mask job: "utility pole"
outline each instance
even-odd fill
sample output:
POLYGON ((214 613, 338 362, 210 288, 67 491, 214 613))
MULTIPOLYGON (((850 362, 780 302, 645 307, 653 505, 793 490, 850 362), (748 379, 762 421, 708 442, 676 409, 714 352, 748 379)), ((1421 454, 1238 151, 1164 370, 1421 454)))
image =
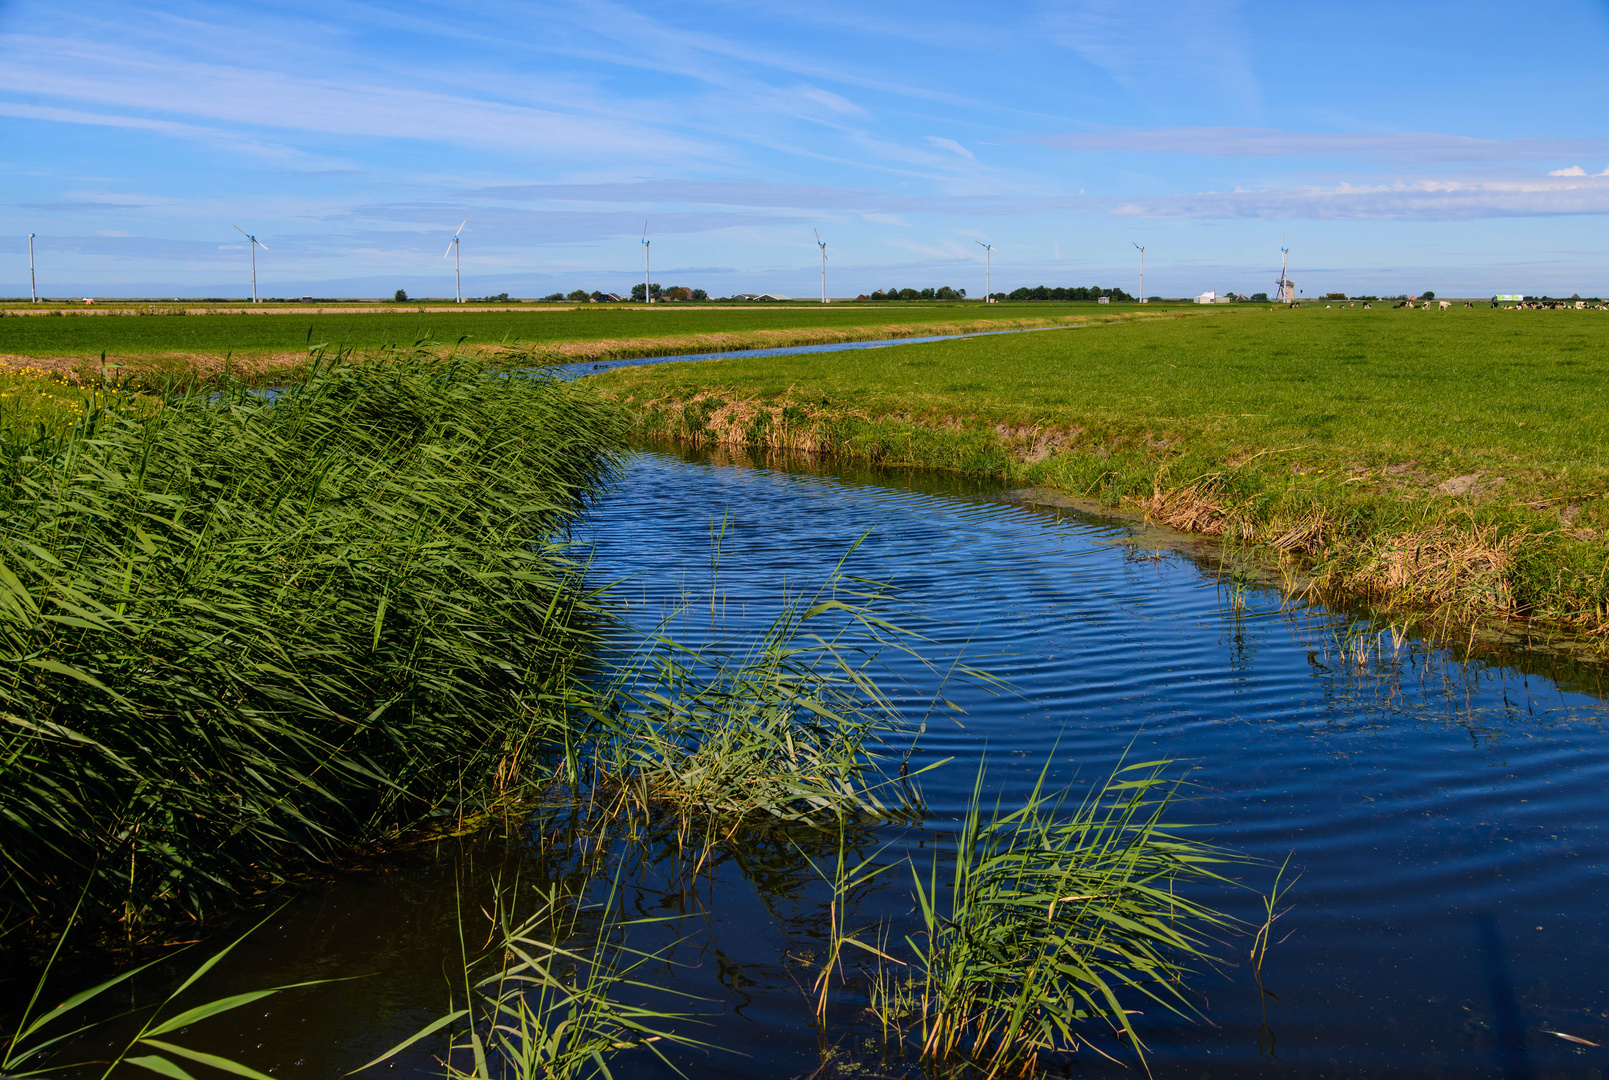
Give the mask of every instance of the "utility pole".
POLYGON ((644 296, 645 304, 651 304, 653 300, 651 292, 651 272, 650 249, 651 242, 646 239, 647 222, 645 221, 642 243, 645 260, 645 291, 644 296))
POLYGON ((819 230, 815 233, 817 243, 820 249, 821 261, 821 302, 824 304, 828 303, 826 288, 826 276, 827 244, 819 240, 819 230))

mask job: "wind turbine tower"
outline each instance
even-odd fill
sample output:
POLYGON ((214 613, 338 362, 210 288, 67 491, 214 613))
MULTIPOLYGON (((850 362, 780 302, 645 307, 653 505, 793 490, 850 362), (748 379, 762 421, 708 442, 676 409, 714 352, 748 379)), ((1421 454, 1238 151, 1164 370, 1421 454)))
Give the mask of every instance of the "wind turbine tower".
POLYGON ((463 229, 467 224, 467 218, 455 233, 444 255, 453 254, 455 262, 455 281, 456 303, 463 304, 461 285, 461 261, 459 256, 460 236, 463 229))
POLYGON ((1145 295, 1144 284, 1144 259, 1146 248, 1134 242, 1134 245, 1140 253, 1140 285, 1138 302, 1143 304, 1148 302, 1145 295))
POLYGON ((36 278, 35 271, 34 248, 34 239, 36 234, 30 233, 29 238, 30 272, 31 294, 32 298, 31 303, 38 303, 36 278))
POLYGON ((826 291, 826 273, 827 247, 826 243, 821 241, 819 237, 819 231, 815 230, 816 241, 820 249, 821 259, 821 275, 822 285, 821 302, 826 305, 828 302, 826 291))
POLYGON ((254 304, 259 303, 255 265, 255 251, 257 247, 262 247, 265 251, 267 246, 260 243, 255 236, 247 233, 236 224, 234 227, 248 239, 251 253, 252 279, 252 296, 254 304))
POLYGON ((986 304, 994 302, 992 298, 992 245, 978 241, 974 242, 986 249, 986 281, 985 300, 986 304))
POLYGON ((1289 248, 1282 246, 1282 271, 1278 283, 1279 288, 1278 299, 1279 303, 1295 303, 1295 298, 1294 282, 1288 279, 1288 258, 1289 248))
POLYGON ((650 250, 651 242, 647 240, 646 235, 647 222, 645 221, 642 243, 645 261, 645 304, 653 303, 650 282, 651 273, 650 250))

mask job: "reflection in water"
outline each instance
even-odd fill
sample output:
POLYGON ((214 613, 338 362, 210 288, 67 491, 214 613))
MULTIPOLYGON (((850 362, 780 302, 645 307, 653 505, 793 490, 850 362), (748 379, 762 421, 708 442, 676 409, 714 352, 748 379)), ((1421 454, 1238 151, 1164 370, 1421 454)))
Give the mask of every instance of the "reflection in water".
MULTIPOLYGON (((890 655, 884 685, 913 722, 926 720, 911 769, 954 758, 920 781, 931 816, 849 837, 854 856, 927 867, 950 839, 984 755, 991 801, 1020 802, 1044 768, 1051 783, 1084 793, 1119 760, 1174 759, 1193 784, 1185 811, 1209 838, 1265 861, 1237 874, 1250 889, 1213 898, 1255 927, 1264 917, 1257 896, 1286 857, 1298 879, 1262 975, 1278 1002, 1265 1006, 1247 957, 1251 938, 1230 938, 1196 981, 1209 1024, 1149 1012, 1138 1021, 1158 1076, 1581 1076, 1595 1051, 1525 1034, 1547 1028, 1609 1044, 1609 993, 1600 976, 1609 924, 1608 751, 1597 669, 1541 654, 1472 661, 1358 615, 1292 604, 1253 586, 1238 600, 1210 557, 1143 549, 1123 523, 1004 502, 990 485, 918 472, 872 472, 812 461, 776 468, 663 450, 639 454, 585 536, 598 580, 615 580, 635 625, 666 627, 690 644, 764 629, 788 595, 819 583, 858 540, 848 571, 894 586, 902 602, 894 617, 926 635, 926 659, 940 668, 957 656, 1004 679, 1010 691, 958 678, 940 689, 930 667, 890 655)), ((584 823, 554 813, 387 861, 385 867, 310 888, 226 969, 212 993, 333 974, 377 972, 374 977, 288 996, 250 1026, 191 1041, 287 1073, 333 1076, 374 1056, 445 1009, 463 915, 474 948, 485 936, 488 881, 583 884, 588 859, 617 872, 629 912, 667 917, 631 930, 629 945, 661 956, 645 979, 675 992, 643 1001, 704 1014, 696 1036, 724 1049, 677 1057, 689 1075, 706 1076, 909 1075, 908 1066, 883 1059, 869 1006, 870 972, 849 965, 818 1028, 810 991, 820 964, 831 894, 810 864, 838 842, 808 830, 760 829, 712 843, 678 834, 588 834, 584 823)), ((855 899, 857 926, 881 927, 896 948, 914 922, 908 870, 901 865, 873 880, 855 899)), ((433 1066, 423 1045, 391 1074, 426 1075, 433 1066)), ((646 1058, 630 1058, 620 1075, 674 1076, 646 1058)), ((1081 1076, 1120 1072, 1087 1052, 1073 1063, 1081 1076)))

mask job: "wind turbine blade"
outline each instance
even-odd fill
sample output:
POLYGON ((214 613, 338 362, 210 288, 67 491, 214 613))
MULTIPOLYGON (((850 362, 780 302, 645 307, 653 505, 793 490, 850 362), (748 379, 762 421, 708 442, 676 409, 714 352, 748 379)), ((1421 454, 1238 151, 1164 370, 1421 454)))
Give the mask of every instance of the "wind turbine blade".
POLYGON ((248 234, 242 229, 237 225, 232 225, 244 236, 250 238, 250 234, 248 234))
POLYGON ((253 237, 251 239, 253 243, 257 244, 257 246, 261 247, 267 250, 266 244, 264 244, 260 241, 253 237))
POLYGON ((444 258, 451 254, 454 246, 454 242, 450 241, 444 254, 444 258))
POLYGON ((646 231, 648 222, 645 220, 644 228, 642 236, 643 242, 646 242, 646 231))
POLYGON ((454 235, 456 238, 461 233, 463 229, 467 224, 467 219, 463 222, 462 222, 459 228, 454 235))

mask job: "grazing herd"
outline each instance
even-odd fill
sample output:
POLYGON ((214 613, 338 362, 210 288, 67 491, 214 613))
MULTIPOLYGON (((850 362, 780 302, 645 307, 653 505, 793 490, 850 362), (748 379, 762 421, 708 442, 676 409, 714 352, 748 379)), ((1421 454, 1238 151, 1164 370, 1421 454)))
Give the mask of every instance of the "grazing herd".
MULTIPOLYGON (((1609 304, 1588 302, 1580 300, 1538 301, 1524 301, 1512 304, 1504 304, 1494 299, 1489 305, 1494 309, 1500 307, 1511 310, 1576 310, 1580 309, 1609 310, 1609 304)), ((1394 304, 1394 309, 1414 309, 1418 306, 1427 311, 1435 309, 1446 311, 1452 307, 1453 303, 1447 300, 1421 301, 1418 305, 1412 300, 1404 300, 1394 304)), ((1464 308, 1476 308, 1476 301, 1461 301, 1464 308)), ((1364 303, 1365 308, 1372 306, 1364 303)))

